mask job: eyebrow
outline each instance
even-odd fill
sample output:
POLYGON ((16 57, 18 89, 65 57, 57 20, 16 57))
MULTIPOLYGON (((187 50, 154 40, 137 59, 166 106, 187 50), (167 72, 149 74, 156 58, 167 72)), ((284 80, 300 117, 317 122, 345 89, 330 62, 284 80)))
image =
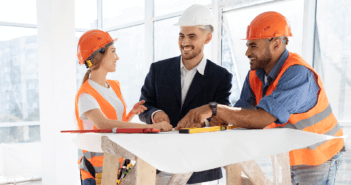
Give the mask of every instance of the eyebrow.
MULTIPOLYGON (((194 33, 191 33, 186 36, 198 36, 194 33)), ((179 33, 179 35, 185 35, 183 33, 179 33)))
POLYGON ((252 43, 248 44, 246 43, 247 46, 258 45, 256 43, 252 43))

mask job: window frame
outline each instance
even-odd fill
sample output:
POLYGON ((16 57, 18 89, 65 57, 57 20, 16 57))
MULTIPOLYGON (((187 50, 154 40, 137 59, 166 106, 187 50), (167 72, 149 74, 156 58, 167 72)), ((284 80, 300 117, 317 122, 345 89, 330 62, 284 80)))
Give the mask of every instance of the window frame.
MULTIPOLYGON (((264 2, 250 3, 246 5, 237 5, 237 0, 212 0, 212 4, 206 6, 211 8, 215 19, 215 26, 217 31, 213 33, 212 46, 212 57, 217 64, 221 65, 222 48, 221 47, 222 30, 228 29, 226 24, 223 24, 223 13, 260 6, 287 1, 290 0, 268 0, 264 2), (229 7, 230 9, 223 10, 229 7)), ((154 61, 154 23, 157 21, 163 20, 179 16, 181 17, 182 11, 172 13, 159 16, 154 16, 154 0, 145 0, 145 19, 141 21, 137 21, 103 30, 109 32, 127 28, 144 24, 145 26, 145 66, 148 66, 154 61)), ((304 41, 302 45, 303 51, 302 57, 307 61, 311 61, 312 67, 314 67, 314 45, 315 37, 314 39, 317 5, 317 0, 304 0, 304 4, 303 41, 304 41)), ((97 6, 97 28, 99 29, 103 28, 103 11, 102 7, 103 0, 96 0, 97 6)), ((0 22, 0 26, 4 26, 28 28, 37 28, 37 25, 33 24, 18 23, 12 22, 0 22)), ((0 123, 0 127, 7 125, 10 126, 36 125, 40 125, 40 121, 38 122, 24 122, 0 123)), ((76 28, 76 32, 85 32, 90 29, 76 28)), ((351 126, 351 122, 341 122, 341 126, 351 126)), ((147 67, 143 70, 144 76, 149 71, 147 67)))

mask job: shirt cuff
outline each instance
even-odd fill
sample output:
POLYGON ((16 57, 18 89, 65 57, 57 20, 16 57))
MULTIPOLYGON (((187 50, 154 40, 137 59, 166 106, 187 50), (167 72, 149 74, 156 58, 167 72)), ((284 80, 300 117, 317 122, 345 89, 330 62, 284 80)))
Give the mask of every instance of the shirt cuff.
POLYGON ((243 101, 239 99, 235 104, 234 107, 240 107, 246 109, 256 109, 255 106, 254 106, 251 104, 245 101, 243 101))
POLYGON ((154 124, 154 119, 153 118, 155 113, 162 111, 163 110, 157 110, 153 112, 151 116, 152 123, 154 124))
POLYGON ((262 98, 258 105, 255 107, 263 109, 267 112, 274 116, 277 120, 276 123, 281 124, 287 123, 290 117, 290 113, 279 103, 272 97, 271 96, 267 96, 263 98, 262 98))
POLYGON ((209 121, 207 120, 209 119, 204 119, 205 125, 205 127, 209 127, 210 125, 209 121))

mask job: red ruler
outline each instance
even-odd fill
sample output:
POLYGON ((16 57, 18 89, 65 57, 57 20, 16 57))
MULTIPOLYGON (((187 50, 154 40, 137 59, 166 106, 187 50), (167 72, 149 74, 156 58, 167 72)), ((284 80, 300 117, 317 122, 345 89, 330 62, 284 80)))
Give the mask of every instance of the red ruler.
POLYGON ((89 130, 66 130, 60 132, 62 133, 97 133, 159 133, 160 131, 159 129, 151 128, 115 128, 113 129, 107 129, 89 130))

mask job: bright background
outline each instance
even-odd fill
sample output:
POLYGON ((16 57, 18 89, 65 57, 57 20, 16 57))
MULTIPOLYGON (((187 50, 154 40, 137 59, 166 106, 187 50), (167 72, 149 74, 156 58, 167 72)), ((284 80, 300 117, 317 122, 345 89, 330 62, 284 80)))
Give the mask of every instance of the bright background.
MULTIPOLYGON (((249 68, 245 44, 246 28, 254 17, 265 11, 276 11, 282 13, 289 21, 292 28, 293 37, 289 39, 288 51, 299 53, 307 62, 313 66, 322 77, 327 95, 335 115, 342 126, 346 135, 351 135, 351 73, 347 72, 351 65, 351 17, 347 16, 351 9, 351 1, 347 0, 230 0, 135 0, 127 1, 105 0, 76 0, 72 5, 74 12, 66 21, 71 21, 75 28, 75 44, 85 31, 92 29, 101 29, 107 31, 115 38, 120 38, 115 44, 120 59, 117 64, 117 71, 107 77, 120 81, 123 95, 128 107, 128 112, 139 99, 141 88, 151 63, 168 58, 180 55, 177 42, 179 28, 174 26, 183 11, 193 4, 202 4, 208 6, 214 14, 216 26, 213 39, 205 48, 205 55, 214 62, 227 68, 233 75, 233 87, 230 99, 233 104, 239 99, 241 89, 249 68)), ((46 119, 48 111, 41 109, 42 101, 50 101, 39 87, 49 80, 39 75, 40 69, 38 51, 41 46, 38 42, 39 37, 37 27, 45 17, 39 17, 45 10, 40 0, 0 0, 0 154, 0 184, 32 180, 31 184, 45 184, 42 179, 48 178, 43 171, 50 157, 41 157, 48 154, 42 144, 49 142, 43 134, 46 130, 42 125, 49 124, 46 119)), ((336 184, 351 184, 351 152, 347 151, 344 156, 345 160, 339 172, 336 184)), ((62 69, 62 73, 75 76, 74 84, 78 90, 86 70, 85 66, 79 66, 76 56, 68 61, 76 64, 76 69, 74 74, 64 69, 64 66, 54 65, 62 69)), ((257 160, 267 175, 271 178, 272 172, 270 159, 257 160)), ((55 0, 50 0, 51 5, 65 8, 65 1, 55 0)), ((53 157, 57 164, 66 161, 57 154, 53 157)), ((64 144, 67 140, 55 139, 54 142, 64 144)), ((351 145, 351 139, 346 139, 346 149, 351 145)), ((58 25, 53 25, 55 30, 66 29, 58 25)), ((67 47, 73 53, 77 52, 74 47, 67 47)), ((72 114, 61 116, 74 119, 72 114)), ((225 178, 216 183, 225 184, 225 178)), ((132 121, 140 122, 137 117, 132 121)))

